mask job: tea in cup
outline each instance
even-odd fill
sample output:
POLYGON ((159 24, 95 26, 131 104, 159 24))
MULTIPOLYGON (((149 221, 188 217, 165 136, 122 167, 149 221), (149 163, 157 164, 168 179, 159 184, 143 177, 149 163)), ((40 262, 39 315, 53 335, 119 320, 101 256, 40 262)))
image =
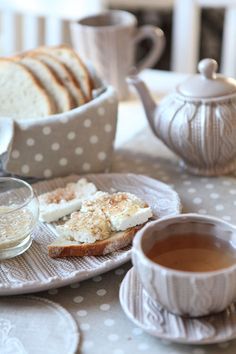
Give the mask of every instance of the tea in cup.
POLYGON ((236 227, 217 218, 195 214, 182 214, 161 219, 148 224, 136 234, 133 244, 132 261, 142 284, 149 295, 169 311, 177 315, 197 317, 219 312, 225 309, 236 299, 236 227))

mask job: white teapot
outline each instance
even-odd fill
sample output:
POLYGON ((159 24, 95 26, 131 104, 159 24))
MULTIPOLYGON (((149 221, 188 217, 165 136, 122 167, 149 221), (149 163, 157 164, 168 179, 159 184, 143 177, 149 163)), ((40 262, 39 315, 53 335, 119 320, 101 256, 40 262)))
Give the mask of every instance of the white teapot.
POLYGON ((162 100, 159 107, 153 100, 146 86, 138 76, 130 76, 127 81, 135 86, 141 98, 149 122, 153 132, 160 139, 174 152, 181 158, 182 165, 193 174, 210 176, 226 174, 236 169, 236 80, 224 76, 216 73, 218 65, 216 61, 212 59, 205 59, 199 62, 198 67, 200 74, 194 75, 176 87, 175 91, 162 100))

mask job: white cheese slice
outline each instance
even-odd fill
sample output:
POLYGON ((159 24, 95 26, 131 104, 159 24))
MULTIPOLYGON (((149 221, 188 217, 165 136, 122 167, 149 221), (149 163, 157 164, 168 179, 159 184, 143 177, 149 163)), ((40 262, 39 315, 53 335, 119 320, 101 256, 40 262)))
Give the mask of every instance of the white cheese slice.
POLYGON ((92 211, 98 209, 102 209, 107 201, 109 200, 111 195, 109 193, 101 191, 97 191, 97 192, 82 202, 81 208, 80 211, 83 212, 92 211))
POLYGON ((112 230, 109 222, 102 211, 97 210, 95 211, 89 211, 85 213, 80 212, 76 212, 72 214, 70 219, 63 225, 57 226, 56 228, 60 236, 68 240, 73 241, 77 241, 83 243, 93 243, 98 240, 102 240, 108 238, 111 234, 112 230))
POLYGON ((41 204, 40 207, 40 217, 39 215, 40 220, 48 223, 56 221, 65 216, 75 211, 80 209, 82 203, 80 199, 74 199, 74 200, 62 202, 58 204, 54 203, 53 203, 46 205, 41 204))
POLYGON ((134 195, 130 193, 116 193, 111 196, 111 199, 109 203, 106 203, 106 205, 103 209, 103 211, 111 223, 112 229, 116 231, 123 231, 129 228, 145 223, 148 219, 152 217, 152 212, 151 208, 146 205, 142 200, 138 198, 134 195))
POLYGON ((111 211, 106 212, 106 215, 109 219, 111 223, 112 228, 116 231, 123 231, 129 228, 139 225, 141 225, 148 221, 148 219, 152 217, 152 212, 150 208, 149 207, 143 208, 137 208, 136 210, 130 207, 127 207, 122 213, 118 214, 115 212, 109 212, 111 211))
POLYGON ((152 211, 150 207, 148 207, 146 203, 134 195, 130 193, 120 192, 112 194, 104 193, 100 194, 98 192, 89 200, 83 202, 81 208, 81 212, 85 212, 99 209, 103 211, 107 218, 110 222, 113 230, 116 231, 123 231, 129 228, 145 223, 148 219, 152 217, 152 211))
POLYGON ((88 182, 85 178, 81 178, 77 183, 71 183, 67 184, 65 188, 58 188, 50 192, 43 194, 39 196, 40 220, 46 222, 51 222, 56 221, 61 218, 71 213, 80 209, 83 200, 92 196, 97 190, 96 186, 92 183, 88 182))

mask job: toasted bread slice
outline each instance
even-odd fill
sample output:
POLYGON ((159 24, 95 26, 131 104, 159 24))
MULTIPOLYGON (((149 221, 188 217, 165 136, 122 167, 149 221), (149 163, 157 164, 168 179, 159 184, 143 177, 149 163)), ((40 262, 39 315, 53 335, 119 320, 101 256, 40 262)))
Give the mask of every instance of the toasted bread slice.
POLYGON ((47 116, 54 113, 53 107, 53 103, 36 78, 24 66, 9 59, 2 59, 0 61, 0 86, 1 90, 0 97, 0 116, 4 116, 11 117, 15 119, 21 119, 47 116))
POLYGON ((76 83, 76 82, 73 76, 62 62, 60 62, 57 58, 53 56, 43 52, 37 51, 36 52, 32 51, 31 55, 37 58, 51 69, 52 71, 58 78, 64 86, 68 91, 70 95, 71 99, 71 108, 74 108, 79 106, 85 103, 85 100, 81 90, 76 83))
POLYGON ((92 99, 92 91, 93 85, 88 71, 83 63, 80 58, 74 50, 69 47, 65 45, 60 46, 51 47, 43 46, 38 48, 34 51, 38 51, 46 53, 60 60, 73 75, 77 81, 77 85, 81 88, 86 102, 92 99))
POLYGON ((111 237, 91 243, 79 243, 75 241, 70 241, 64 238, 65 237, 60 237, 48 246, 48 253, 50 257, 55 258, 69 257, 78 256, 102 256, 118 250, 123 248, 129 245, 132 241, 136 233, 143 225, 139 225, 131 228, 125 231, 119 232, 114 233, 111 237))
POLYGON ((55 113, 65 112, 71 109, 71 102, 69 94, 67 90, 60 82, 50 69, 44 64, 39 60, 33 57, 27 56, 21 58, 20 63, 30 70, 31 72, 38 80, 45 89, 49 95, 53 98, 55 105, 55 113))

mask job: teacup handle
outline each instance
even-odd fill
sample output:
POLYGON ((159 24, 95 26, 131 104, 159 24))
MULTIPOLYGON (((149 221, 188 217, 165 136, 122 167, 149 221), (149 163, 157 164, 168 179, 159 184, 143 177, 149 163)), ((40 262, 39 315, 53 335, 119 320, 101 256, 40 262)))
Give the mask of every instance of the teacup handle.
POLYGON ((8 158, 10 151, 12 142, 14 135, 14 121, 10 118, 8 118, 0 117, 0 168, 1 166, 4 168, 8 159, 8 158))
POLYGON ((155 64, 155 63, 160 57, 163 51, 165 44, 165 37, 163 31, 159 28, 154 26, 148 25, 139 28, 137 33, 135 36, 134 40, 134 44, 136 45, 141 41, 145 39, 151 39, 152 43, 152 47, 145 57, 138 62, 136 66, 136 71, 139 72, 144 69, 150 67, 155 64))

